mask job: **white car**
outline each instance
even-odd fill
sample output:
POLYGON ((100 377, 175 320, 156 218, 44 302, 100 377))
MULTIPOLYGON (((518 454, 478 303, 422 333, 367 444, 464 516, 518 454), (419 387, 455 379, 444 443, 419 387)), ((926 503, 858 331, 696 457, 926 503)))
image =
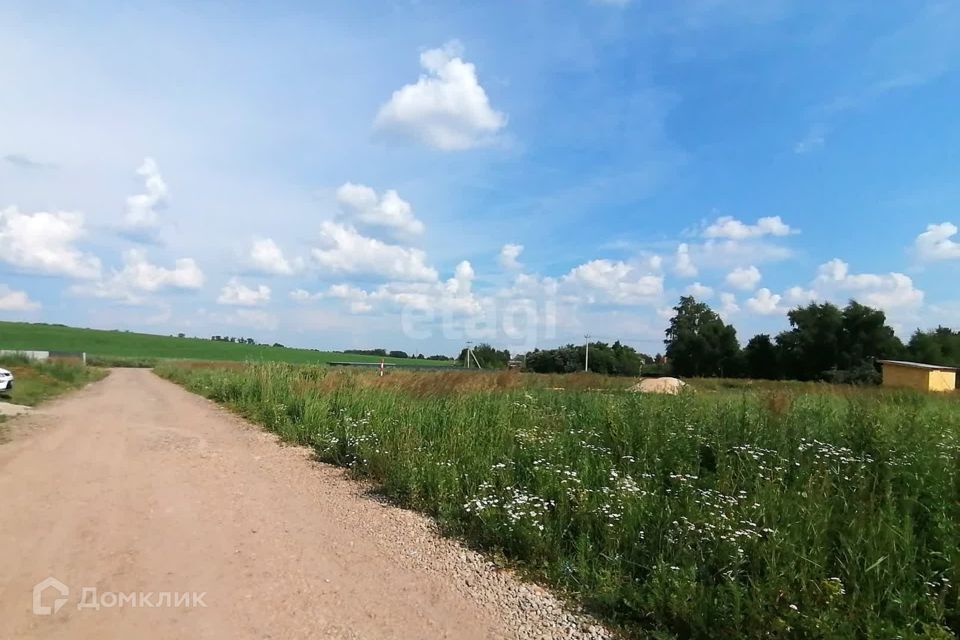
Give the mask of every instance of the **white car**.
POLYGON ((11 390, 13 387, 14 377, 12 373, 8 370, 0 368, 0 391, 11 390))

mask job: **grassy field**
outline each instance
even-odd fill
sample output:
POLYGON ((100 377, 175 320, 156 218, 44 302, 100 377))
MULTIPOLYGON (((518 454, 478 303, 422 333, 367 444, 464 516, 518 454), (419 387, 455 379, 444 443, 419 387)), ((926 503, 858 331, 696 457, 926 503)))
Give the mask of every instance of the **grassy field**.
POLYGON ((30 406, 34 406, 43 401, 102 378, 106 374, 103 370, 93 367, 87 367, 77 363, 56 361, 39 362, 17 357, 0 357, 0 366, 12 372, 15 377, 14 389, 10 391, 0 391, 0 401, 30 406))
MULTIPOLYGON (((7 322, 0 322, 0 349, 39 350, 85 352, 99 358, 100 363, 111 366, 128 366, 137 362, 151 367, 156 359, 190 359, 203 360, 283 362, 309 364, 337 361, 364 362, 379 362, 380 358, 376 357, 301 349, 231 343, 194 338, 185 338, 128 332, 76 328, 59 325, 7 322)), ((389 363, 447 366, 452 362, 389 358, 384 358, 389 363)))
POLYGON ((500 555, 533 577, 555 586, 631 637, 658 638, 954 638, 960 630, 960 402, 958 398, 832 388, 822 385, 702 390, 671 397, 626 393, 619 382, 595 376, 391 372, 382 379, 364 372, 272 365, 227 368, 169 367, 159 373, 260 422, 289 441, 313 446, 320 457, 376 482, 397 502, 432 514, 447 532, 500 555))
MULTIPOLYGON (((0 367, 10 370, 15 375, 14 388, 10 391, 0 391, 0 402, 4 402, 32 406, 70 390, 81 387, 88 383, 102 378, 106 373, 99 369, 68 362, 36 362, 16 357, 0 358, 0 367)), ((0 415, 0 443, 5 439, 4 426, 4 418, 0 415)))

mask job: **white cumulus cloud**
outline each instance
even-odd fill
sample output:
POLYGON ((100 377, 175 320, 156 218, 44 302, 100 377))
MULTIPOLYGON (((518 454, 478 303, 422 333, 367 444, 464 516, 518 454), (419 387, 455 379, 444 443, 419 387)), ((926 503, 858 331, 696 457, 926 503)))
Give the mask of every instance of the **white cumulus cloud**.
POLYGON ((169 195, 168 187, 163 179, 156 161, 150 157, 146 157, 137 170, 137 174, 143 178, 145 183, 145 192, 127 197, 126 212, 124 220, 126 226, 133 228, 150 228, 158 226, 158 209, 166 205, 169 195))
POLYGON ((753 289, 762 277, 760 272, 756 267, 752 265, 748 267, 740 267, 736 268, 726 275, 725 281, 730 285, 739 289, 749 290, 753 289))
POLYGON ((85 235, 83 214, 76 212, 48 212, 22 213, 15 206, 0 210, 0 259, 23 271, 35 273, 65 276, 84 279, 97 278, 101 270, 100 260, 95 256, 81 251, 74 246, 75 242, 85 235))
POLYGON ((420 53, 420 64, 424 71, 415 84, 409 84, 394 92, 388 102, 381 106, 374 123, 375 128, 382 132, 417 141, 444 150, 458 150, 470 148, 486 142, 506 125, 507 120, 504 114, 493 109, 485 91, 478 81, 475 66, 462 60, 462 47, 457 41, 451 41, 441 48, 431 49, 420 53))
POLYGON ((818 289, 822 288, 838 294, 847 295, 866 305, 887 310, 903 307, 912 307, 923 303, 924 292, 915 288, 912 279, 904 274, 895 272, 884 274, 863 273, 859 274, 851 273, 848 264, 838 257, 819 266, 816 282, 818 289))
POLYGON ((0 311, 27 311, 39 309, 42 306, 37 302, 31 300, 26 292, 15 290, 4 284, 0 284, 0 311))
POLYGON ((436 270, 426 264, 426 255, 422 250, 389 244, 382 241, 364 236, 351 226, 325 220, 321 225, 320 238, 324 248, 314 248, 311 255, 319 268, 335 273, 379 275, 392 279, 414 281, 436 281, 438 276, 436 270))
POLYGON ((915 240, 915 248, 920 259, 930 261, 960 259, 960 242, 950 239, 958 233, 958 227, 948 221, 938 224, 930 224, 923 233, 919 234, 915 240))
POLYGON ((678 276, 685 277, 695 277, 698 273, 697 268, 693 262, 690 253, 690 247, 685 243, 678 244, 674 262, 674 271, 678 276))
POLYGON ((201 288, 205 279, 203 273, 192 258, 181 258, 176 260, 172 269, 150 263, 143 249, 130 249, 123 253, 123 266, 120 270, 115 269, 106 277, 93 283, 73 286, 71 292, 81 295, 120 300, 129 304, 139 304, 144 302, 143 294, 169 289, 181 289, 188 290, 201 288))
POLYGON ((124 252, 124 267, 120 272, 132 285, 141 290, 150 292, 168 288, 196 289, 202 286, 204 281, 203 273, 192 258, 181 258, 176 260, 174 267, 170 269, 151 264, 147 259, 144 251, 139 249, 132 249, 124 252))
POLYGON ((703 232, 705 238, 724 238, 732 240, 744 240, 758 238, 766 236, 787 236, 794 232, 789 225, 785 224, 779 216, 762 217, 753 225, 745 223, 731 216, 722 216, 709 225, 703 232))
POLYGON ((605 259, 598 259, 577 266, 562 278, 562 282, 586 297, 586 302, 607 302, 630 305, 655 302, 663 295, 663 276, 641 273, 634 267, 622 261, 613 261, 605 259))
POLYGON ((512 286, 500 290, 497 295, 503 298, 507 298, 531 300, 555 296, 558 292, 558 283, 556 279, 551 277, 543 277, 531 274, 519 273, 515 278, 512 286))
POLYGON ((373 188, 364 185, 348 182, 337 188, 336 197, 344 213, 350 221, 368 227, 384 227, 408 235, 418 235, 424 232, 424 224, 414 216, 412 206, 407 201, 403 200, 395 190, 386 190, 381 197, 373 188))
POLYGON ((272 239, 266 238, 254 239, 251 246, 249 256, 249 262, 254 269, 262 273, 277 275, 291 275, 302 266, 298 260, 288 260, 279 246, 272 239))
POLYGON ((322 292, 312 293, 302 288, 296 288, 298 289, 291 290, 288 295, 293 300, 297 302, 303 303, 323 298, 322 292))
POLYGON ((785 293, 784 296, 787 302, 793 305, 804 305, 810 303, 818 298, 818 293, 812 289, 805 289, 799 286, 789 287, 785 293))
POLYGON ((270 301, 271 290, 268 286, 261 284, 253 288, 244 285, 235 278, 231 278, 223 287, 217 299, 217 303, 227 305, 253 306, 270 301))
POLYGON ((713 288, 702 284, 699 282, 694 282, 685 289, 685 293, 696 298, 709 298, 713 296, 714 292, 713 288))
POLYGON ((392 282, 381 285, 370 291, 348 284, 334 284, 324 293, 324 297, 345 300, 352 313, 365 313, 379 306, 433 313, 447 313, 462 316, 475 316, 482 311, 484 301, 475 295, 472 289, 474 271, 469 261, 462 261, 456 267, 454 276, 443 282, 392 282))
POLYGON ((784 311, 780 304, 782 296, 772 293, 768 288, 761 288, 755 292, 754 296, 748 299, 745 304, 749 310, 755 313, 763 315, 769 315, 784 311))
POLYGON ((721 308, 719 314, 726 319, 730 316, 739 312, 740 308, 736 301, 736 297, 733 293, 725 292, 721 292, 719 296, 721 304, 721 308))
POLYGON ((524 245, 508 243, 504 245, 501 249, 498 260, 500 265, 506 269, 519 269, 523 267, 517 259, 524 249, 524 245))

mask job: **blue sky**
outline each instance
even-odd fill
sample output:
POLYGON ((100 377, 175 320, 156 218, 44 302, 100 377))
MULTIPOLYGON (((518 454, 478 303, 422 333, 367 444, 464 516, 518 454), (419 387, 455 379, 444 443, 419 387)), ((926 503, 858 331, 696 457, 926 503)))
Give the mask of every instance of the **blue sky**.
POLYGON ((693 291, 735 324, 741 338, 786 327, 785 310, 810 300, 858 300, 883 308, 903 337, 917 327, 959 324, 960 207, 958 98, 960 94, 960 3, 701 0, 672 3, 629 0, 398 2, 236 4, 175 3, 139 8, 127 3, 7 2, 0 10, 0 89, 0 318, 195 335, 229 334, 320 348, 374 347, 453 353, 468 339, 521 350, 579 339, 586 333, 608 340, 620 338, 648 353, 662 350, 662 331, 678 296, 693 291))

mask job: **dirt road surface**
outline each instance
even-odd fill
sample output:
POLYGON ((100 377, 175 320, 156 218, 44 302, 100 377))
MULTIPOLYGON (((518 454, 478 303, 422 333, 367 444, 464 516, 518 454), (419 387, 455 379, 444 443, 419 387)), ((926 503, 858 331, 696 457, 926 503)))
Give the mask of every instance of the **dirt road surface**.
POLYGON ((119 369, 102 381, 9 422, 13 441, 0 445, 0 638, 414 638, 597 637, 602 631, 563 611, 550 596, 496 570, 479 556, 435 535, 426 518, 379 502, 339 470, 312 461, 306 449, 279 445, 274 437, 145 370, 119 369), (34 613, 34 586, 50 576, 70 589, 63 604, 53 613, 58 594, 54 585, 40 593, 39 605, 51 609, 50 615, 34 613))

